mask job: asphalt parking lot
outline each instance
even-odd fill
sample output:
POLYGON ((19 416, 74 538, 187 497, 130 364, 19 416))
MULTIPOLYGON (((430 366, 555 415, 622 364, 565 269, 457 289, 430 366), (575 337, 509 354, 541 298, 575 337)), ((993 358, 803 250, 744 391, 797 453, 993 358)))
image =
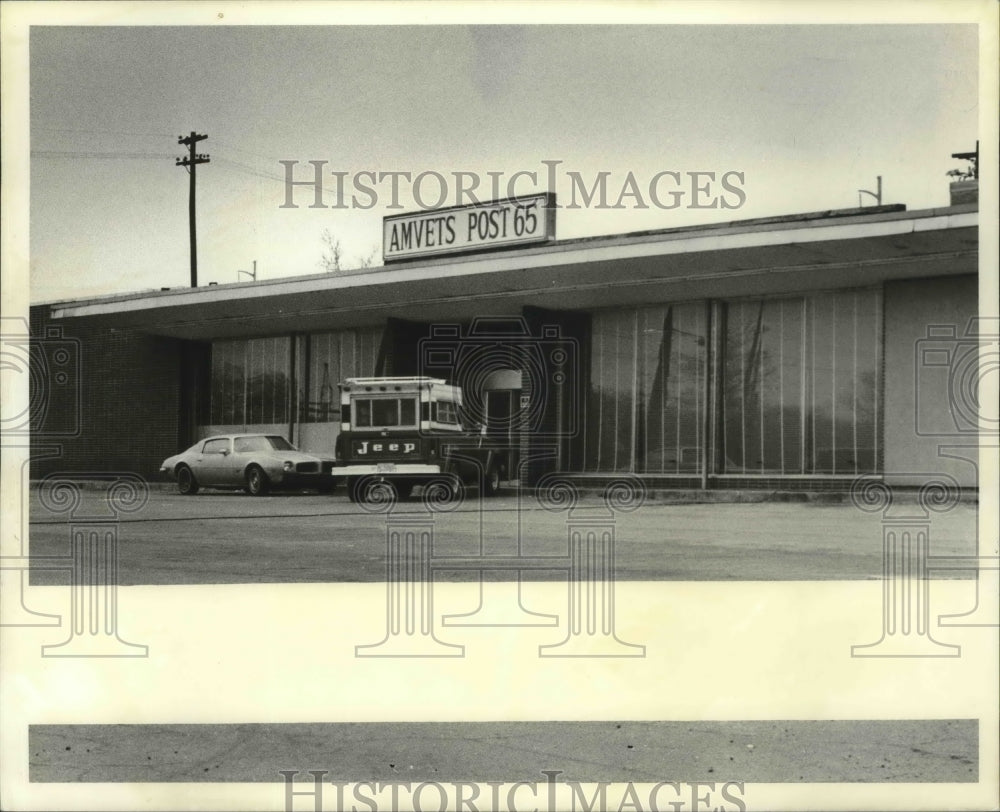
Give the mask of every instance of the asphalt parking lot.
MULTIPOLYGON (((610 512, 599 497, 582 497, 572 510, 547 509, 533 496, 510 492, 482 501, 474 492, 447 512, 430 512, 420 500, 399 503, 388 513, 372 512, 350 502, 341 490, 332 496, 306 493, 278 494, 254 498, 241 493, 207 492, 188 498, 167 489, 153 489, 142 508, 115 516, 108 510, 105 491, 87 488, 73 511, 59 512, 41 501, 37 488, 30 492, 29 530, 32 584, 67 583, 68 571, 58 567, 68 554, 73 526, 112 521, 117 528, 120 585, 319 582, 375 582, 385 580, 387 525, 432 527, 434 557, 517 556, 566 556, 569 528, 614 528, 616 577, 620 580, 849 580, 882 577, 882 514, 865 513, 848 503, 792 502, 677 504, 651 499, 633 512, 610 512)), ((894 515, 912 515, 915 523, 929 524, 931 556, 976 555, 976 505, 963 503, 945 513, 926 516, 917 504, 893 506, 894 515)), ((469 567, 451 572, 439 567, 435 577, 448 581, 479 578, 469 567)), ((565 578, 564 570, 535 568, 523 578, 553 580, 565 578)), ((952 571, 934 577, 970 577, 972 572, 952 571)))

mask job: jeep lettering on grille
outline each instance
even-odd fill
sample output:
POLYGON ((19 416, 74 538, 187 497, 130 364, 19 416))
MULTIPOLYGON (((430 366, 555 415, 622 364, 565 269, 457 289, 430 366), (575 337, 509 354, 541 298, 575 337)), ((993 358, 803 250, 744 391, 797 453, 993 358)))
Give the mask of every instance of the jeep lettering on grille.
POLYGON ((419 452, 416 441, 388 441, 354 440, 353 445, 353 451, 356 456, 384 456, 415 455, 419 452))

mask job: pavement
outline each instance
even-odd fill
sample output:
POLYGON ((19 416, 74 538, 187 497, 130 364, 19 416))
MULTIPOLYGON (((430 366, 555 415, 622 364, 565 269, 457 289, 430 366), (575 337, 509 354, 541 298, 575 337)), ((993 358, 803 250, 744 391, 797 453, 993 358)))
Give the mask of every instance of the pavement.
MULTIPOLYGON (((482 501, 474 494, 435 513, 419 501, 398 503, 388 513, 350 503, 345 495, 279 494, 256 498, 239 493, 205 492, 190 498, 165 490, 152 490, 146 503, 112 511, 102 489, 82 489, 77 505, 56 505, 38 489, 29 492, 30 584, 68 584, 66 565, 72 528, 110 522, 118 536, 120 585, 333 582, 377 582, 386 580, 386 541, 388 528, 419 527, 432 530, 436 576, 447 581, 479 578, 471 563, 478 557, 508 560, 536 558, 521 577, 530 580, 564 579, 569 533, 613 529, 615 574, 618 579, 680 581, 861 580, 881 578, 883 526, 898 521, 930 532, 930 556, 976 556, 977 504, 963 502, 942 513, 928 513, 917 503, 894 505, 889 513, 867 513, 850 504, 814 500, 685 504, 652 500, 633 510, 610 510, 598 496, 583 496, 570 505, 541 502, 533 496, 508 493, 482 501), (547 570, 537 558, 551 558, 553 567, 547 570), (448 571, 448 559, 461 561, 448 571)), ((941 578, 971 578, 971 571, 951 570, 931 574, 941 578)))

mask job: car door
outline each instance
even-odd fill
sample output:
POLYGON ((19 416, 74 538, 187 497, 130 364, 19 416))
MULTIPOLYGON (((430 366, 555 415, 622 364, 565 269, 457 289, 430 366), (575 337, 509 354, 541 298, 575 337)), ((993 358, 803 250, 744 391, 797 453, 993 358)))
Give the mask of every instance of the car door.
POLYGON ((215 438, 205 441, 198 463, 198 468, 195 473, 200 482, 205 485, 220 485, 233 484, 228 481, 227 470, 230 462, 231 452, 231 438, 215 438))

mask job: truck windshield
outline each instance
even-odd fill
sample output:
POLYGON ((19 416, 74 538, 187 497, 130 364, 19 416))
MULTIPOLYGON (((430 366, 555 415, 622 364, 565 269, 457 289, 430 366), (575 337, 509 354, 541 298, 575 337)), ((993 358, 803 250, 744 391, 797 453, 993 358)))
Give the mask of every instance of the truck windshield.
POLYGON ((416 398, 355 398, 353 407, 354 421, 355 427, 362 428, 387 427, 416 427, 416 398))

